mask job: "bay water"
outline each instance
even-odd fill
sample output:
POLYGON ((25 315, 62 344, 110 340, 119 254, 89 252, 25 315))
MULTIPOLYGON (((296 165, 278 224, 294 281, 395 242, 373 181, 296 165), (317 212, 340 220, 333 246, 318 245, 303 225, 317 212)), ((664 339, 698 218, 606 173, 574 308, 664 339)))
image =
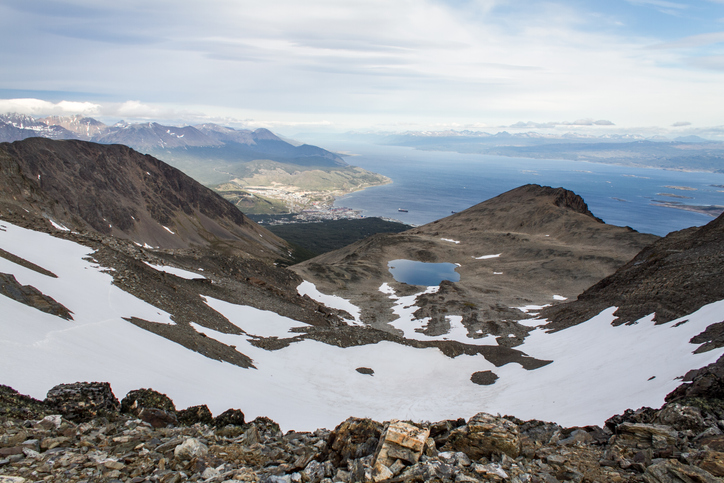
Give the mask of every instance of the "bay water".
POLYGON ((519 186, 531 183, 568 189, 583 197, 593 214, 610 224, 631 227, 640 232, 664 235, 672 231, 705 224, 714 218, 708 215, 655 205, 657 201, 679 202, 689 205, 724 205, 724 174, 629 167, 568 160, 518 158, 436 151, 423 151, 412 148, 369 144, 341 143, 330 148, 355 153, 345 158, 348 163, 392 178, 392 184, 370 188, 337 198, 335 205, 361 210, 363 216, 374 216, 398 220, 406 224, 421 225, 463 210, 519 186))

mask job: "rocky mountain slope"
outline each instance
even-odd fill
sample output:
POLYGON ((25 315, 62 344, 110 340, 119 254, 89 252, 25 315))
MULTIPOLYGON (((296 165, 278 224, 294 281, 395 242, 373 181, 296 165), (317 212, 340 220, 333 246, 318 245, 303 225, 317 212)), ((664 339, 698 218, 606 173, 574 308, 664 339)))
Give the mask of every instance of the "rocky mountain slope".
POLYGON ((377 289, 385 282, 402 296, 420 290, 395 281, 388 269, 391 260, 404 259, 430 263, 455 263, 461 280, 453 285, 443 284, 437 293, 417 297, 421 307, 415 315, 419 318, 431 317, 427 332, 434 336, 449 323, 444 319, 452 315, 462 316, 462 323, 470 337, 481 338, 490 334, 498 338, 500 343, 521 343, 525 331, 517 330, 515 321, 526 317, 525 313, 512 307, 541 306, 575 296, 624 264, 657 237, 606 224, 594 216, 580 197, 565 189, 526 185, 441 220, 397 234, 378 235, 340 250, 329 253, 295 266, 294 270, 307 280, 314 282, 321 291, 346 297, 362 307, 362 320, 380 329, 390 328, 386 324, 394 319, 394 301, 377 289))
MULTIPOLYGON (((249 417, 271 417, 286 429, 305 430, 335 426, 350 416, 421 421, 468 419, 483 411, 574 426, 597 425, 626 408, 661 405, 689 371, 715 363, 724 352, 721 346, 698 352, 696 342, 721 321, 723 300, 714 300, 664 324, 655 324, 649 314, 632 325, 614 325, 614 307, 605 307, 584 322, 553 332, 524 305, 551 303, 581 294, 589 280, 612 273, 654 237, 600 223, 580 198, 565 190, 528 185, 436 223, 400 234, 371 238, 338 253, 324 266, 318 258, 293 271, 275 266, 267 256, 268 247, 228 254, 211 243, 159 249, 94 229, 82 217, 68 230, 54 217, 55 227, 44 219, 73 205, 61 192, 87 186, 103 156, 127 148, 33 139, 27 153, 56 160, 47 176, 65 183, 52 197, 41 189, 47 174, 30 170, 38 160, 31 156, 25 171, 10 164, 7 203, 17 205, 0 213, 0 363, 5 370, 2 382, 40 399, 57 383, 87 380, 108 381, 119 395, 140 387, 152 387, 169 395, 182 407, 206 404, 215 416, 230 407, 242 408, 249 417), (386 262, 396 257, 460 263, 461 281, 432 287, 412 286, 392 280, 386 262), (72 172, 76 156, 89 171, 72 172), (82 147, 72 158, 63 155, 64 148, 82 147), (62 150, 39 149, 57 144, 62 150)), ((118 170, 102 171, 109 185, 145 187, 136 180, 164 170, 133 171, 122 158, 118 170)), ((149 201, 164 207, 174 199, 202 211, 198 196, 178 178, 172 178, 171 195, 149 201)), ((107 188, 82 191, 92 200, 107 188)), ((221 224, 225 213, 222 209, 212 219, 221 224)), ((265 232, 256 232, 261 244, 268 237, 265 232)))
POLYGON ((168 396, 149 389, 132 390, 119 402, 108 383, 81 383, 56 385, 41 402, 2 385, 0 391, 0 481, 19 483, 40 479, 50 482, 89 481, 240 481, 273 483, 292 482, 325 483, 435 481, 443 483, 456 482, 509 481, 513 483, 576 481, 669 483, 674 482, 717 482, 724 476, 724 438, 719 420, 723 417, 721 400, 707 398, 668 404, 658 410, 643 408, 612 417, 602 426, 564 428, 554 423, 479 413, 471 418, 412 424, 395 420, 382 423, 369 419, 349 418, 331 430, 321 428, 313 432, 281 431, 275 421, 262 417, 247 422, 242 411, 232 408, 213 418, 206 404, 178 410, 168 396))
POLYGON ((38 138, 0 145, 0 205, 6 214, 26 213, 43 218, 71 230, 91 230, 100 234, 131 240, 139 245, 173 249, 212 245, 218 249, 247 254, 260 259, 288 258, 288 247, 285 242, 248 219, 233 206, 216 194, 176 169, 156 159, 120 145, 104 145, 72 140, 61 142, 38 138))
POLYGON ((616 306, 616 324, 632 323, 644 316, 654 313, 654 321, 660 325, 693 312, 705 305, 724 299, 724 284, 721 279, 724 266, 724 214, 720 216, 703 227, 694 227, 671 233, 645 248, 626 264, 614 273, 598 282, 578 296, 576 301, 547 309, 541 314, 551 320, 550 328, 559 329, 585 321, 608 306, 616 306))

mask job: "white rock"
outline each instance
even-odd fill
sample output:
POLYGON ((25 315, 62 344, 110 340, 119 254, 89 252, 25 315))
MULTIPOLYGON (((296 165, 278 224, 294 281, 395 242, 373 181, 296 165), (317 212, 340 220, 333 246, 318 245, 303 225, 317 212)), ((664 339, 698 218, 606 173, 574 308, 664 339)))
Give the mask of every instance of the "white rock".
POLYGON ((205 455, 208 451, 208 447, 194 438, 188 438, 174 449, 174 457, 182 459, 189 459, 205 455))

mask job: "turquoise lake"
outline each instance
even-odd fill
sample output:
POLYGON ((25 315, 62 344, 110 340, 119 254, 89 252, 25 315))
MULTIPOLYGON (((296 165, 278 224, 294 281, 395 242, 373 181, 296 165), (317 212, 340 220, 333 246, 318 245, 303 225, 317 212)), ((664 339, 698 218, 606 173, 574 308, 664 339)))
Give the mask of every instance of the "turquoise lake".
POLYGON ((428 263, 403 259, 388 261, 388 268, 394 279, 399 282, 411 285, 430 286, 434 286, 438 285, 445 280, 456 282, 460 280, 460 274, 455 271, 457 265, 450 263, 428 263))

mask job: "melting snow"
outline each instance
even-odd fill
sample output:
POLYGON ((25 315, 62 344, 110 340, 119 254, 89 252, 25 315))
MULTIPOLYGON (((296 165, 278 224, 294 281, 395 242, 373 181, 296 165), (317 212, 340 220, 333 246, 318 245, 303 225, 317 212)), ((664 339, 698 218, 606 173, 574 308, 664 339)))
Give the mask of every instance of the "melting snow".
POLYGON ((334 295, 327 295, 318 291, 313 283, 304 280, 297 288, 298 293, 303 296, 307 295, 311 298, 329 307, 345 311, 352 315, 353 320, 348 319, 344 319, 345 321, 354 325, 364 325, 361 320, 360 315, 360 309, 349 301, 341 297, 334 295))
POLYGON ((203 279, 207 278, 204 275, 194 272, 170 266, 161 265, 157 265, 146 262, 143 262, 148 266, 158 271, 169 273, 174 275, 188 280, 199 279, 203 279))
MULTIPOLYGON (((14 274, 20 283, 31 285, 73 311, 74 320, 66 321, 0 295, 0 364, 3 383, 41 400, 55 384, 87 380, 108 381, 119 398, 134 388, 151 387, 170 396, 179 408, 207 403, 215 415, 231 407, 241 408, 249 419, 264 415, 280 423, 283 429, 309 430, 334 427, 349 416, 370 417, 380 421, 392 419, 435 420, 464 417, 483 411, 554 421, 566 426, 597 424, 627 408, 658 407, 687 371, 714 362, 724 353, 724 347, 693 355, 696 345, 686 342, 713 323, 722 321, 724 301, 709 304, 694 313, 666 324, 655 325, 649 315, 633 325, 612 327, 614 306, 586 322, 552 334, 536 328, 517 350, 552 363, 530 372, 513 362, 497 368, 480 355, 449 358, 436 348, 417 349, 388 342, 342 349, 308 339, 271 352, 250 345, 250 335, 285 337, 291 328, 305 325, 275 314, 207 298, 205 302, 249 334, 235 335, 223 334, 194 324, 195 330, 226 343, 252 358, 257 369, 247 369, 210 359, 123 320, 132 316, 159 323, 173 324, 169 314, 118 289, 97 264, 84 259, 92 249, 4 222, 0 231, 0 247, 59 275, 57 280, 0 258, 0 272, 14 274), (479 386, 469 381, 472 372, 491 370, 500 378, 491 386, 479 386), (370 367, 376 372, 373 378, 356 373, 356 367, 370 367)), ((379 290, 395 298, 394 312, 401 318, 394 323, 413 335, 414 328, 403 325, 413 317, 415 296, 397 297, 386 283, 379 290)), ((460 334, 459 317, 450 317, 453 338, 460 334)), ((299 293, 316 292, 312 284, 301 284, 299 293)), ((343 298, 324 298, 352 308, 343 298)), ((529 319, 523 325, 544 324, 545 320, 529 319)), ((425 292, 432 293, 439 287, 430 287, 425 292)))
POLYGON ((57 223, 50 219, 48 219, 48 220, 54 228, 64 231, 69 231, 71 230, 62 225, 57 223))
POLYGON ((486 255, 479 257, 472 257, 478 260, 489 259, 493 258, 497 258, 501 256, 503 254, 501 253, 497 254, 491 255, 486 255))

